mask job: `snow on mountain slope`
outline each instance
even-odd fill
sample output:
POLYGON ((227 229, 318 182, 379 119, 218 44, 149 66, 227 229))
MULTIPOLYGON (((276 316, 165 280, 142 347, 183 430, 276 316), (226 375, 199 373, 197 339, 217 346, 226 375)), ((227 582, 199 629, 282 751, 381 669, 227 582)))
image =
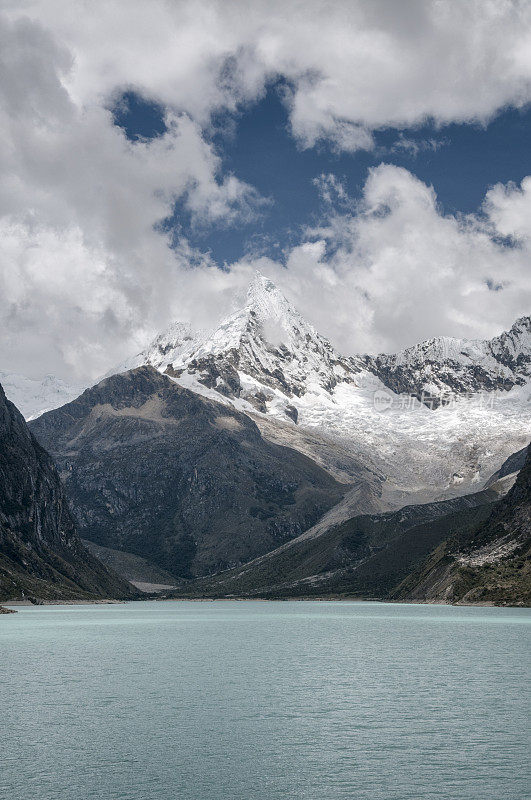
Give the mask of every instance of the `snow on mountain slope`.
POLYGON ((517 321, 510 331, 485 343, 442 338, 430 340, 393 356, 343 356, 298 313, 270 280, 258 274, 250 286, 244 307, 224 320, 213 332, 196 334, 179 324, 156 339, 148 349, 119 371, 147 362, 188 388, 251 414, 268 437, 310 454, 311 442, 308 431, 319 435, 323 464, 336 446, 380 475, 381 504, 387 508, 411 502, 427 502, 477 490, 511 453, 528 443, 530 427, 529 381, 531 352, 528 317, 517 321))
POLYGON ((227 318, 212 332, 192 333, 189 327, 177 322, 154 341, 146 350, 120 366, 120 371, 147 363, 166 372, 185 385, 207 395, 212 389, 216 394, 244 401, 247 409, 253 408, 265 413, 279 394, 285 416, 293 418, 295 409, 283 399, 299 397, 316 390, 330 393, 338 383, 352 383, 365 366, 362 359, 342 356, 293 308, 272 281, 258 273, 249 288, 245 306, 227 318))
POLYGON ((522 317, 515 322, 510 331, 505 332, 489 341, 462 340, 448 337, 441 337, 428 340, 393 355, 381 355, 366 358, 367 367, 395 392, 413 394, 427 404, 437 406, 450 400, 455 396, 479 391, 508 390, 518 385, 524 385, 531 377, 531 317, 522 317))
MULTIPOLYGON (((241 373, 289 396, 301 397, 315 385, 331 393, 338 382, 351 382, 362 367, 361 362, 340 356, 326 339, 320 336, 314 328, 304 320, 269 279, 258 274, 250 286, 246 306, 224 321, 208 340, 201 345, 187 364, 188 372, 196 371, 207 385, 215 379, 218 392, 225 373, 229 376, 228 388, 237 396, 245 396, 252 403, 252 393, 247 392, 234 373, 241 373)), ((264 400, 260 397, 257 405, 264 405, 264 400)))
POLYGON ((24 416, 26 420, 34 419, 43 413, 61 406, 76 398, 82 392, 84 387, 70 385, 51 375, 46 376, 42 381, 31 379, 19 374, 0 371, 0 382, 4 388, 7 398, 14 403, 24 416))
POLYGON ((149 363, 156 368, 163 366, 165 368, 170 364, 189 357, 208 336, 206 331, 194 332, 189 323, 173 322, 165 331, 156 337, 146 350, 128 359, 117 368, 112 369, 103 377, 109 377, 118 372, 124 372, 149 363))

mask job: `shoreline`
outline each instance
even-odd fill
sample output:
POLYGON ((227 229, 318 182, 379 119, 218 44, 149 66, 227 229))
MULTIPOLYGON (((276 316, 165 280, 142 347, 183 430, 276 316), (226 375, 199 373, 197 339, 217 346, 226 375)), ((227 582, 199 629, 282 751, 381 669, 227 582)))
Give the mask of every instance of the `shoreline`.
POLYGON ((113 605, 122 604, 129 601, 114 599, 54 599, 46 599, 38 598, 36 603, 26 599, 12 599, 0 601, 0 613, 10 613, 8 609, 6 612, 6 606, 27 607, 33 607, 55 605, 113 605))
POLYGON ((16 608, 62 605, 70 606, 85 605, 122 605, 134 602, 194 602, 198 603, 243 602, 348 602, 384 604, 395 605, 425 605, 450 607, 505 608, 526 609, 531 607, 526 605, 497 605, 490 601, 449 603, 442 601, 426 601, 414 599, 397 601, 393 600, 341 596, 343 597, 291 597, 279 598, 257 597, 248 598, 244 597, 147 597, 143 599, 138 598, 134 600, 102 599, 52 599, 54 600, 40 599, 36 602, 25 599, 4 600, 0 602, 0 614, 16 613, 16 608))

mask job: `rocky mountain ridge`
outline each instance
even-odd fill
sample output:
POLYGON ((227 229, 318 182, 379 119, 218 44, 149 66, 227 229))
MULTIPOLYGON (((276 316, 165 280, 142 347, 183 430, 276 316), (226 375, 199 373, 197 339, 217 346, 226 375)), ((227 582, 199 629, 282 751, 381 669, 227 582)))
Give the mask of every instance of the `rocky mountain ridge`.
POLYGON ((83 547, 76 531, 58 475, 50 457, 34 438, 18 410, 6 397, 0 385, 0 599, 16 599, 33 595, 39 598, 59 599, 108 598, 125 598, 134 596, 131 586, 108 570, 83 547))
POLYGON ((398 583, 406 577, 430 551, 461 525, 485 520, 499 495, 491 489, 441 502, 405 507, 397 511, 382 514, 360 515, 326 527, 316 526, 298 537, 240 567, 180 587, 180 593, 222 597, 230 596, 275 598, 344 596, 379 599, 385 599, 398 583))
POLYGON ((431 339, 392 355, 381 354, 373 358, 366 357, 367 367, 378 376, 387 387, 398 393, 406 393, 414 396, 435 408, 459 395, 470 395, 483 391, 509 390, 516 386, 523 386, 531 377, 531 317, 523 317, 515 321, 510 330, 488 341, 463 340, 445 337, 431 339))
POLYGON ((508 331, 485 343, 444 338, 433 339, 394 355, 364 356, 343 356, 307 323, 269 279, 258 274, 250 285, 246 302, 212 331, 193 331, 189 324, 175 322, 144 351, 113 370, 112 374, 146 364, 168 375, 178 385, 252 416, 266 438, 306 452, 309 439, 321 439, 321 465, 330 470, 344 451, 382 478, 382 511, 410 503, 429 502, 476 491, 509 454, 525 446, 531 428, 529 368, 531 353, 528 317, 522 318, 508 331))
POLYGON ((223 396, 246 400, 263 410, 273 398, 263 391, 264 397, 258 396, 252 381, 283 393, 287 397, 300 397, 318 387, 332 395, 337 384, 362 382, 361 373, 368 371, 393 393, 444 399, 480 391, 508 390, 525 384, 531 377, 531 317, 523 317, 517 320, 510 330, 488 341, 464 340, 447 337, 433 338, 395 354, 343 356, 297 312, 271 280, 257 273, 249 287, 245 306, 222 321, 215 330, 194 332, 188 324, 174 323, 143 352, 116 368, 113 372, 147 363, 179 379, 184 372, 208 389, 213 389, 223 396), (247 386, 241 375, 251 379, 247 386))
MULTIPOLYGON (((152 367, 145 366, 108 378, 86 391, 74 401, 31 422, 32 432, 52 453, 58 465, 82 536, 102 546, 137 554, 176 576, 200 575, 249 560, 308 529, 349 489, 300 452, 265 441, 249 416, 184 389, 152 367)), ((360 479, 365 474, 360 465, 360 479)))
MULTIPOLYGON (((153 366, 192 390, 235 403, 239 408, 297 422, 297 401, 309 394, 307 405, 338 401, 336 389, 352 386, 362 395, 364 389, 388 391, 391 405, 404 405, 403 395, 422 400, 428 408, 482 392, 507 392, 516 387, 525 386, 531 378, 531 317, 522 317, 515 322, 510 330, 486 341, 436 337, 393 354, 343 356, 303 318, 271 280, 257 273, 249 287, 245 304, 212 330, 193 330, 189 323, 175 321, 143 351, 109 371, 105 377, 146 364, 153 366)), ((26 416, 33 416, 61 405, 79 395, 81 389, 49 376, 42 381, 33 381, 22 376, 2 373, 8 395, 22 407, 26 416)))
POLYGON ((499 605, 531 605, 531 447, 528 446, 525 461, 512 487, 505 497, 493 506, 490 513, 480 524, 468 528, 461 526, 456 533, 444 540, 414 572, 397 587, 393 595, 395 599, 409 599, 436 602, 484 602, 499 605))
POLYGON ((510 492, 505 496, 504 479, 515 464, 520 462, 521 454, 515 454, 498 470, 504 477, 489 482, 489 487, 473 494, 439 502, 407 507, 383 514, 359 515, 328 526, 317 525, 294 539, 240 567, 179 586, 175 593, 184 596, 291 598, 334 597, 354 597, 367 599, 439 602, 490 602, 496 604, 531 605, 531 497, 530 472, 531 460, 528 456, 510 492))

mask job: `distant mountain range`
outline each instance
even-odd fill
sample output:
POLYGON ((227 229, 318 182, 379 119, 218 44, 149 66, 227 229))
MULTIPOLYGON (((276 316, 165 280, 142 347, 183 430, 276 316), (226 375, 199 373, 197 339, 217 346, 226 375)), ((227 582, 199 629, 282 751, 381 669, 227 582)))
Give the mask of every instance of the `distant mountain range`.
MULTIPOLYGON (((271 280, 258 273, 250 285, 245 306, 225 319, 215 330, 194 332, 189 325, 176 323, 157 337, 147 349, 111 371, 118 372, 148 363, 198 391, 212 390, 223 396, 246 403, 243 410, 257 410, 276 416, 280 413, 294 419, 289 406, 306 397, 310 405, 319 406, 324 397, 330 398, 344 385, 359 389, 367 383, 367 372, 377 378, 380 384, 372 384, 373 388, 386 388, 397 394, 408 394, 419 398, 430 408, 467 394, 524 386, 531 379, 531 317, 524 317, 516 321, 511 330, 489 341, 473 341, 440 337, 426 341, 393 355, 342 356, 297 312, 271 280)), ((300 403, 302 413, 308 403, 300 403)))
POLYGON ((193 331, 190 326, 176 321, 144 351, 113 369, 107 378, 82 393, 49 380, 39 388, 11 375, 8 391, 20 393, 28 418, 40 407, 51 409, 29 422, 33 433, 55 458, 80 532, 102 558, 139 584, 164 584, 173 578, 181 591, 265 594, 388 596, 413 574, 433 550, 457 535, 470 536, 514 481, 530 437, 531 319, 521 317, 509 331, 486 342, 436 338, 393 355, 343 356, 300 315, 270 280, 258 274, 249 288, 246 303, 212 331, 193 331))
POLYGON ((381 355, 374 358, 367 357, 367 366, 394 392, 413 395, 433 408, 462 395, 472 395, 481 391, 510 390, 517 386, 524 386, 531 377, 531 317, 522 317, 515 322, 510 330, 488 341, 473 341, 444 337, 431 339, 394 355, 381 355))

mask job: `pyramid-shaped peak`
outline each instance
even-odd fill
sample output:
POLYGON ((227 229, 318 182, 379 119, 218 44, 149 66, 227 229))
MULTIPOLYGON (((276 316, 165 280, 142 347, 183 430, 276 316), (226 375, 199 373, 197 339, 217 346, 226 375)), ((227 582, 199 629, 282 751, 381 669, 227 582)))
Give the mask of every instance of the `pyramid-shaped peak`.
POLYGON ((247 309, 252 310, 259 318, 271 318, 299 316, 281 291, 271 279, 258 272, 257 271, 248 288, 247 295, 247 309))
POLYGON ((249 284, 248 291, 250 292, 254 288, 261 289, 267 291, 275 290, 277 288, 275 284, 269 277, 265 275, 257 269, 256 269, 252 278, 249 284))
POLYGON ((247 296, 250 299, 264 295, 279 295, 284 297, 274 282, 269 278, 256 270, 255 274, 248 287, 247 296))

